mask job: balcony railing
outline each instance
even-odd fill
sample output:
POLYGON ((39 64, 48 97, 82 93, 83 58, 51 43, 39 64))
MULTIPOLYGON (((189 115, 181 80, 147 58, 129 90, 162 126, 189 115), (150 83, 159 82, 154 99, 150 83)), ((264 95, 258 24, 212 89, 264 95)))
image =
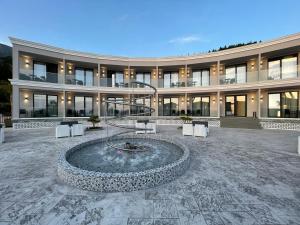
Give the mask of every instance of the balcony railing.
POLYGON ((74 85, 87 86, 93 86, 94 84, 93 80, 87 80, 75 78, 77 77, 74 75, 66 75, 65 78, 66 76, 65 83, 68 84, 74 85))
POLYGON ((56 73, 54 73, 46 72, 45 76, 42 76, 33 74, 33 72, 29 70, 20 70, 19 77, 20 80, 24 80, 35 81, 41 82, 58 83, 62 83, 62 80, 59 79, 59 75, 56 73))
MULTIPOLYGON (((300 69, 295 70, 295 68, 288 70, 285 67, 285 72, 281 69, 275 70, 261 70, 259 74, 258 71, 245 72, 247 73, 221 75, 219 75, 219 84, 217 76, 210 76, 209 79, 204 79, 200 80, 192 77, 184 78, 169 80, 170 79, 164 80, 163 78, 153 79, 150 84, 158 88, 171 88, 194 87, 206 87, 220 84, 221 85, 241 84, 252 83, 262 81, 293 79, 299 77, 300 69)), ((55 83, 63 83, 63 75, 47 72, 44 76, 40 76, 33 74, 32 70, 20 70, 19 77, 20 80, 26 80, 42 82, 55 83)), ((132 88, 131 83, 135 79, 127 79, 120 81, 110 78, 100 78, 100 87, 127 88, 132 88)), ((65 75, 65 84, 77 85, 82 86, 98 86, 98 80, 94 81, 93 79, 79 79, 74 75, 65 75)), ((135 84, 134 88, 144 88, 144 86, 135 84)))

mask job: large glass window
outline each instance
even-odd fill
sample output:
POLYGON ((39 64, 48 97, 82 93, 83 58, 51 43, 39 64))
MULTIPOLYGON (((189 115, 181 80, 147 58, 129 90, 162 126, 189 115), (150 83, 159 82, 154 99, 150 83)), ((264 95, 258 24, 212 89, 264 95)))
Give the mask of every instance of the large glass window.
POLYGON ((163 101, 163 115, 166 116, 178 116, 179 114, 179 99, 177 98, 164 98, 163 101))
POLYGON ((188 84, 190 85, 188 86, 209 86, 209 70, 201 70, 199 71, 193 71, 192 74, 192 82, 188 84))
POLYGON ((178 72, 167 72, 165 73, 164 74, 164 87, 178 87, 179 85, 179 79, 178 72))
POLYGON ((228 84, 237 83, 245 83, 246 81, 246 65, 241 65, 237 66, 227 67, 225 71, 226 72, 225 77, 224 83, 228 84))
POLYGON ((247 95, 241 95, 237 96, 226 96, 225 103, 225 115, 228 116, 234 116, 243 117, 247 116, 246 105, 247 105, 246 96, 247 95))
POLYGON ((124 85, 124 74, 121 72, 116 72, 115 75, 115 82, 114 82, 116 87, 123 87, 124 85))
POLYGON ((280 73, 281 75, 280 66, 280 60, 275 60, 273 61, 269 61, 268 66, 269 66, 268 75, 268 79, 271 80, 276 80, 280 79, 280 73))
POLYGON ((268 115, 269 117, 296 118, 298 117, 298 92, 284 92, 280 93, 272 93, 268 95, 268 115))
POLYGON ((136 99, 136 102, 133 101, 135 100, 132 100, 132 104, 138 104, 138 106, 131 106, 131 115, 136 115, 140 113, 142 113, 147 116, 150 115, 151 115, 151 98, 139 98, 141 99, 136 99), (148 107, 150 108, 145 108, 144 106, 148 107))
POLYGON ((40 80, 44 80, 42 81, 46 80, 47 72, 46 68, 46 64, 38 63, 34 63, 33 67, 33 71, 34 79, 40 80))
POLYGON ((92 86, 93 84, 93 72, 92 70, 77 68, 75 70, 75 81, 77 85, 79 85, 92 86))
POLYGON ((75 116, 84 117, 90 116, 93 115, 93 98, 91 97, 75 96, 74 98, 74 102, 75 116))
POLYGON ((112 102, 108 103, 107 104, 107 115, 110 116, 120 116, 125 114, 124 107, 124 105, 117 103, 123 103, 123 97, 108 97, 107 100, 112 102))
POLYGON ((210 114, 210 97, 193 97, 192 102, 192 115, 195 116, 209 116, 210 114))
POLYGON ((285 57, 285 58, 273 60, 270 60, 268 63, 268 79, 271 80, 285 79, 292 78, 296 78, 298 75, 297 62, 298 58, 296 57, 285 57))
POLYGON ((58 115, 58 98, 57 96, 49 95, 47 97, 47 112, 49 117, 57 117, 58 115))
MULTIPOLYGON (((150 86, 151 82, 151 74, 149 73, 137 73, 136 76, 136 81, 141 82, 147 84, 149 84, 150 86)), ((137 87, 143 87, 143 85, 137 85, 137 87)))
POLYGON ((46 117, 47 107, 47 95, 38 94, 34 94, 34 116, 37 117, 46 117))
POLYGON ((297 57, 292 57, 290 58, 286 58, 282 59, 282 79, 293 78, 297 77, 297 57))
POLYGON ((52 95, 38 94, 34 94, 33 99, 33 105, 34 117, 57 117, 58 115, 58 100, 57 96, 52 95))

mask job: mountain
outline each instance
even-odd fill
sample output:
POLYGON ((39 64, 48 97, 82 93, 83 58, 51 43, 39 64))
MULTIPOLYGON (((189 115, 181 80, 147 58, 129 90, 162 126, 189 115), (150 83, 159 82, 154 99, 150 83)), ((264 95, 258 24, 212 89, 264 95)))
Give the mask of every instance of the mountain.
POLYGON ((0 44, 0 58, 7 57, 12 57, 12 47, 2 44, 0 44))

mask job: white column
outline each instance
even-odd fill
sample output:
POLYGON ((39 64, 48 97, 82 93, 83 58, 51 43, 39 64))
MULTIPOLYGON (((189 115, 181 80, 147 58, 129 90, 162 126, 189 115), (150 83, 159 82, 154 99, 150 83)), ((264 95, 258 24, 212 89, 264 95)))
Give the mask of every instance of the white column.
MULTIPOLYGON (((100 97, 100 92, 98 92, 98 106, 97 104, 98 108, 98 116, 100 119, 100 115, 101 113, 100 114, 101 110, 100 107, 101 103, 100 99, 101 95, 100 97)), ((98 73, 98 74, 100 78, 100 73, 98 73)), ((98 66, 98 68, 99 68, 99 67, 98 66)), ((99 72, 99 69, 98 70, 99 72)))
POLYGON ((220 117, 220 91, 218 91, 217 94, 217 116, 220 117))
POLYGON ((12 96, 12 118, 14 119, 18 119, 19 117, 20 99, 19 87, 15 85, 13 85, 12 96))
MULTIPOLYGON (((100 86, 101 81, 100 83, 101 77, 101 66, 98 62, 98 69, 97 67, 98 75, 98 85, 100 88, 101 84, 100 86)), ((100 98, 99 100, 99 106, 100 104, 100 98)))
POLYGON ((257 69, 258 67, 257 74, 257 81, 261 80, 260 79, 260 78, 261 64, 260 66, 261 58, 261 53, 259 53, 258 56, 258 60, 257 69))
POLYGON ((187 93, 185 93, 185 99, 184 97, 185 101, 184 99, 185 103, 184 101, 185 107, 185 114, 187 114, 187 93))
POLYGON ((63 106, 63 118, 67 117, 66 116, 66 102, 67 104, 66 93, 64 89, 63 94, 64 103, 63 106))
POLYGON ((13 55, 13 79, 19 79, 19 51, 17 47, 13 46, 13 50, 12 55, 13 53, 12 57, 13 55))
POLYGON ((217 64, 217 83, 219 86, 220 82, 220 62, 218 59, 217 64))
POLYGON ((260 99, 261 93, 261 89, 258 89, 258 93, 257 96, 258 94, 257 99, 257 118, 260 119, 261 117, 261 103, 260 99))

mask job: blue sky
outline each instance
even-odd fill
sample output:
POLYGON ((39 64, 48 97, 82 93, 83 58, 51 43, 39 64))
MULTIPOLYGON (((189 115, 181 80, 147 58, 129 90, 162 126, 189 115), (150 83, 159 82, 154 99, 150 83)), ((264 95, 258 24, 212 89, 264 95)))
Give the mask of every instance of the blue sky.
POLYGON ((8 36, 12 36, 74 50, 111 55, 132 56, 157 56, 184 55, 207 51, 220 46, 242 42, 266 40, 289 34, 300 32, 300 12, 300 0, 209 0, 205 1, 199 0, 87 0, 47 0, 18 0, 0 0, 0 43, 9 43, 8 36))

